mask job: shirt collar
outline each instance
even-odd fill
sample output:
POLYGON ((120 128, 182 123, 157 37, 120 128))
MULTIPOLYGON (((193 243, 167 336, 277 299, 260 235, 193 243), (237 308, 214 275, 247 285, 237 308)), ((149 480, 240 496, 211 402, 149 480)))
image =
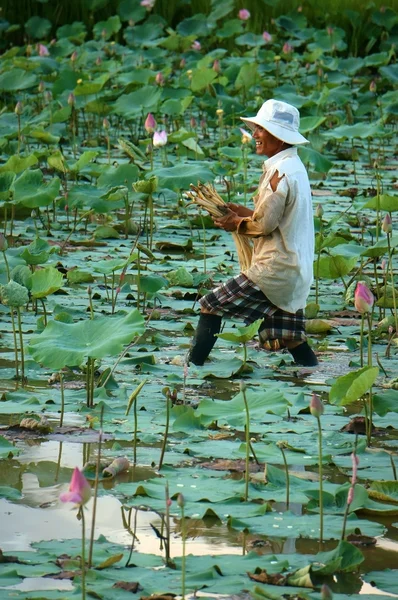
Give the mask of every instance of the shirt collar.
POLYGON ((278 162, 284 159, 285 158, 298 155, 297 154, 297 149, 296 145, 291 147, 276 154, 270 158, 264 161, 263 166, 263 171, 266 172, 278 162))

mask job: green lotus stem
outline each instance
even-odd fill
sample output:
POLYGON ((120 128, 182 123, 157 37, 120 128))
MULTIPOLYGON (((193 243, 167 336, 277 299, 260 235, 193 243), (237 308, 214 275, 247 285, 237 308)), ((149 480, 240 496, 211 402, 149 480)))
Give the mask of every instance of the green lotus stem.
POLYGON ((93 551, 94 543, 95 527, 97 506, 97 502, 99 481, 100 468, 101 454, 102 436, 103 416, 104 409, 102 406, 101 412, 100 423, 100 427, 98 439, 98 446, 95 478, 93 498, 93 506, 91 526, 90 541, 89 545, 88 568, 90 569, 92 566, 93 551))
POLYGON ((201 211, 199 211, 199 213, 201 220, 203 235, 203 268, 205 275, 207 272, 207 259, 206 238, 206 229, 204 219, 201 211))
POLYGON ((74 232, 78 223, 79 223, 83 220, 88 216, 93 213, 93 209, 86 212, 77 220, 77 209, 75 209, 75 213, 74 224, 73 228, 66 237, 63 243, 60 247, 60 249, 59 254, 62 255, 64 251, 66 245, 71 236, 74 232))
POLYGON ((247 161, 248 163, 247 156, 247 149, 245 144, 243 144, 242 147, 243 168, 243 178, 244 184, 243 182, 244 196, 244 206, 246 206, 247 200, 247 161))
POLYGON ((112 164, 111 163, 111 159, 110 144, 110 136, 108 135, 106 136, 107 142, 107 151, 108 165, 112 164))
POLYGON ((319 271, 320 267, 321 247, 321 243, 323 238, 322 231, 322 222, 320 218, 320 223, 319 242, 319 246, 317 254, 316 268, 315 283, 315 303, 318 304, 319 292, 319 271))
POLYGON ((40 297, 40 301, 42 305, 43 310, 44 322, 44 326, 47 326, 47 314, 44 300, 41 298, 40 297))
POLYGON ((138 251, 137 264, 137 278, 136 280, 137 294, 136 307, 138 311, 140 308, 140 274, 141 272, 140 251, 138 251))
POLYGON ((182 546, 181 572, 182 600, 185 600, 185 590, 186 586, 185 582, 186 578, 186 529, 184 509, 184 505, 185 504, 181 503, 181 524, 182 546))
POLYGON ((285 453, 284 446, 284 442, 277 442, 277 446, 281 451, 283 459, 285 469, 286 479, 286 507, 287 511, 289 509, 290 497, 290 480, 288 466, 285 453))
POLYGON ((85 561, 85 524, 84 507, 82 506, 79 511, 80 513, 82 525, 82 541, 81 564, 81 574, 82 594, 82 600, 86 600, 85 572, 86 568, 85 561))
POLYGON ((60 385, 61 403, 61 413, 59 426, 61 427, 63 426, 64 414, 65 405, 64 390, 64 383, 62 371, 59 372, 60 381, 60 385))
MULTIPOLYGON (((375 282, 375 286, 376 298, 379 299, 379 290, 378 275, 376 265, 376 259, 374 259, 373 262, 374 274, 375 282)), ((381 321, 382 315, 382 308, 380 305, 379 310, 379 317, 381 321)))
POLYGON ((115 306, 115 271, 112 271, 112 275, 111 294, 111 314, 114 314, 115 306))
POLYGON ((166 535, 164 537, 166 566, 170 566, 172 563, 170 556, 170 507, 171 503, 169 495, 169 486, 166 480, 165 489, 165 502, 166 506, 165 510, 164 521, 166 531, 166 535))
POLYGON ((15 365, 16 373, 16 380, 18 383, 19 377, 19 365, 18 350, 17 337, 15 319, 14 313, 14 309, 10 306, 10 310, 12 325, 14 344, 15 365))
POLYGON ((127 193, 124 197, 125 209, 125 239, 128 239, 129 222, 130 214, 130 210, 128 198, 128 191, 127 193))
POLYGON ((376 243, 378 242, 379 238, 379 234, 380 212, 380 208, 381 210, 380 204, 381 184, 381 179, 379 171, 378 171, 376 167, 376 174, 375 172, 376 182, 376 191, 377 189, 376 198, 376 243))
POLYGON ((387 235, 388 248, 389 262, 388 260, 390 270, 392 287, 393 306, 395 323, 395 329, 397 335, 398 333, 398 317, 396 297, 394 283, 393 261, 392 260, 393 256, 393 252, 391 249, 391 235, 389 232, 387 235))
POLYGON ((149 194, 148 200, 149 206, 150 223, 149 244, 149 248, 152 252, 153 239, 154 221, 154 207, 153 198, 152 194, 149 194))
POLYGON ((362 312, 361 316, 361 320, 360 337, 360 366, 363 367, 364 359, 363 345, 364 333, 364 320, 365 316, 362 312))
POLYGON ((95 359, 93 358, 91 359, 91 363, 90 380, 91 378, 90 385, 90 407, 94 407, 94 397, 95 377, 95 359))
POLYGON ((247 366, 246 365, 247 359, 247 347, 246 342, 243 342, 243 367, 247 366))
POLYGON ((86 407, 90 407, 90 360, 88 357, 86 365, 86 407))
POLYGON ((25 368, 24 357, 23 336, 22 328, 21 315, 21 311, 19 305, 17 308, 18 326, 20 342, 21 365, 21 378, 22 386, 24 386, 25 380, 25 368))
POLYGON ((128 558, 125 567, 128 567, 134 550, 135 545, 135 541, 139 539, 136 537, 137 523, 138 508, 132 507, 129 510, 129 520, 127 525, 124 518, 123 505, 122 508, 122 519, 124 525, 128 531, 132 536, 132 540, 131 544, 128 558), (134 508, 134 521, 133 530, 131 530, 131 513, 134 508))
MULTIPOLYGON (((373 398, 372 387, 371 387, 368 394, 369 412, 369 426, 367 432, 367 440, 368 446, 370 446, 373 427, 373 398)), ((368 326, 368 366, 371 367, 373 362, 372 359, 372 342, 371 338, 372 320, 372 312, 367 314, 368 326)))
POLYGON ((20 114, 17 114, 18 128, 18 139, 17 152, 18 156, 20 154, 21 142, 21 119, 20 114))
POLYGON ((166 447, 168 435, 169 428, 170 410, 169 401, 170 403, 170 391, 168 391, 166 397, 166 421, 164 434, 163 438, 160 458, 159 463, 158 470, 162 470, 161 469, 163 462, 166 447))
POLYGON ((59 482, 58 481, 59 473, 60 469, 62 454, 63 447, 63 443, 62 440, 59 444, 58 458, 57 459, 56 470, 54 480, 55 483, 59 482))
POLYGON ((107 297, 107 301, 109 302, 110 300, 108 288, 107 277, 105 273, 104 275, 104 282, 106 295, 107 297))
POLYGON ((4 235, 6 235, 7 227, 7 217, 8 215, 7 206, 5 202, 4 209, 4 227, 3 231, 4 235))
POLYGON ((133 451, 133 464, 136 465, 137 461, 137 438, 138 422, 137 405, 137 401, 138 393, 136 397, 134 400, 133 415, 134 421, 134 430, 133 451))
POLYGON ((320 417, 316 417, 317 421, 318 429, 318 442, 319 478, 319 498, 320 520, 320 543, 323 544, 324 519, 323 510, 323 475, 322 452, 322 434, 321 421, 320 417))
POLYGON ((5 250, 3 250, 3 256, 6 268, 8 282, 11 278, 9 265, 5 250))
POLYGON ((247 503, 249 494, 249 484, 250 474, 249 469, 250 447, 250 417, 249 408, 246 396, 246 386, 242 381, 240 387, 241 389, 245 407, 246 418, 245 429, 245 442, 246 440, 245 449, 246 453, 245 460, 245 490, 244 499, 247 503))
POLYGON ((92 298, 92 289, 90 285, 88 288, 89 304, 90 313, 90 317, 91 321, 94 317, 94 314, 92 298))
POLYGON ((396 467, 392 456, 390 453, 390 460, 393 473, 394 480, 397 481, 397 472, 396 467))

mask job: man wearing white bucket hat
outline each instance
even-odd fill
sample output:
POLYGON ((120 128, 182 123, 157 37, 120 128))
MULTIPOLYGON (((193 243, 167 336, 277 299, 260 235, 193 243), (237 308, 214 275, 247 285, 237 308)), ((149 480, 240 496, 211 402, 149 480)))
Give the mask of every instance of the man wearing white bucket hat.
POLYGON ((249 269, 232 278, 200 299, 201 313, 188 360, 197 365, 202 365, 213 347, 220 329, 222 317, 238 317, 249 323, 260 318, 264 319, 259 331, 260 342, 265 348, 272 349, 287 348, 298 365, 313 366, 319 362, 306 340, 304 316, 303 312, 313 279, 314 235, 311 190, 306 170, 297 153, 296 146, 309 142, 299 133, 300 114, 295 107, 282 101, 270 99, 262 105, 256 116, 241 119, 251 128, 256 145, 256 155, 269 157, 264 163, 257 194, 253 198, 254 210, 238 204, 228 204, 228 212, 222 218, 214 219, 215 224, 225 230, 249 237, 253 242, 253 255, 249 269))

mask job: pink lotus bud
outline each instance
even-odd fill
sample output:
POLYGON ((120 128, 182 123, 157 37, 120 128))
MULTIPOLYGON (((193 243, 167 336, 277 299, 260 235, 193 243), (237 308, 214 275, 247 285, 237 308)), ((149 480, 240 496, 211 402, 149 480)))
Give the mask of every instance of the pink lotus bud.
POLYGON ((69 491, 61 494, 60 497, 61 502, 72 502, 78 505, 82 506, 88 502, 91 496, 91 489, 90 485, 85 477, 81 471, 76 467, 74 469, 69 487, 69 491))
POLYGON ((390 325, 388 328, 388 332, 390 336, 394 333, 394 329, 393 326, 390 325))
POLYGON ((179 493, 177 497, 177 503, 180 508, 183 508, 185 505, 185 499, 183 495, 184 494, 179 493))
POLYGON ((155 3, 156 0, 141 0, 140 5, 146 8, 147 11, 151 11, 154 7, 155 3))
POLYGON ((180 64, 179 65, 181 69, 185 68, 186 64, 186 60, 183 58, 180 60, 180 64))
POLYGON ((77 60, 78 56, 78 54, 76 50, 71 54, 71 58, 70 56, 72 62, 75 62, 77 60))
POLYGON ((352 475, 351 482, 354 486, 357 480, 357 469, 359 464, 359 460, 358 456, 354 453, 351 454, 352 466, 352 475))
POLYGON ((391 217, 389 213, 386 213, 382 225, 382 230, 387 234, 391 233, 392 231, 392 221, 391 217))
POLYGON ((333 595, 332 592, 329 587, 325 584, 323 584, 321 588, 321 600, 331 600, 333 599, 333 595))
POLYGON ((381 268, 383 272, 384 273, 385 273, 387 265, 387 263, 386 259, 383 259, 381 263, 381 268))
POLYGON ((161 71, 156 74, 155 80, 157 84, 157 85, 162 86, 164 83, 164 77, 161 71))
POLYGON ((116 289, 116 295, 118 295, 119 294, 121 290, 120 286, 119 285, 116 289))
POLYGON ((263 31, 262 36, 265 42, 267 43, 272 41, 272 36, 267 30, 263 31))
POLYGON ((299 7, 298 5, 297 12, 301 13, 303 9, 304 8, 300 5, 299 7))
POLYGON ((74 106, 75 102, 75 95, 71 92, 68 97, 68 105, 73 106, 74 106))
POLYGON ((103 120, 103 127, 105 130, 109 130, 110 128, 110 124, 109 120, 105 117, 103 120))
POLYGON ((355 298, 354 304, 357 311, 362 314, 370 312, 373 306, 374 302, 374 297, 372 293, 368 288, 364 282, 358 282, 356 287, 354 296, 355 298))
POLYGON ((125 273, 123 270, 120 276, 120 277, 119 281, 121 285, 122 284, 125 278, 125 273))
POLYGON ((192 129, 196 128, 197 124, 196 119, 192 116, 190 119, 190 125, 192 129))
POLYGON ((199 41, 197 40, 196 40, 192 43, 191 47, 192 49, 197 51, 201 50, 201 45, 199 41))
POLYGON ((18 115, 21 115, 23 111, 23 105, 21 101, 18 101, 15 106, 14 112, 18 115))
POLYGON ((44 81, 40 81, 38 87, 38 91, 39 93, 43 93, 45 88, 45 85, 44 81))
POLYGON ((157 124, 155 119, 151 112, 150 114, 149 112, 145 121, 144 126, 147 133, 152 133, 155 131, 157 124))
POLYGON ((319 202, 316 207, 316 209, 315 213, 316 217, 321 218, 323 217, 324 211, 321 204, 319 202))
POLYGON ((349 506, 352 502, 354 498, 354 488, 352 487, 350 487, 348 493, 347 499, 347 503, 349 506))
POLYGON ((311 398, 310 405, 310 411, 313 417, 319 418, 324 412, 324 405, 320 398, 317 394, 313 393, 311 398))
POLYGON ((166 501, 166 506, 170 507, 172 505, 172 501, 169 497, 166 501))
POLYGON ((249 11, 246 9, 240 9, 238 13, 238 18, 243 21, 247 21, 250 17, 251 16, 249 11))
POLYGON ((97 66, 101 65, 102 61, 100 57, 98 56, 95 62, 95 63, 97 66))
POLYGON ((39 56, 43 57, 45 56, 49 56, 50 52, 49 54, 48 48, 44 45, 42 44, 38 44, 38 50, 39 56))
POLYGON ((67 213, 69 211, 69 207, 67 203, 64 208, 64 209, 67 213))
POLYGON ((217 58, 213 63, 212 68, 217 74, 221 73, 221 67, 220 62, 217 58))
POLYGON ((44 96, 47 103, 51 102, 52 98, 52 92, 49 90, 48 90, 45 92, 45 96, 44 96))
POLYGON ((207 128, 207 124, 205 119, 201 119, 200 123, 200 127, 204 130, 207 128))
POLYGON ((373 93, 375 93, 377 90, 377 86, 375 81, 373 80, 372 80, 369 86, 369 91, 373 93))
POLYGON ((282 51, 284 54, 288 54, 292 52, 293 49, 290 43, 286 42, 283 46, 282 51))
POLYGON ((154 147, 160 147, 164 146, 167 142, 167 134, 165 130, 162 130, 162 131, 154 133, 152 142, 154 147))
POLYGON ((327 34, 330 36, 332 36, 334 32, 334 28, 333 28, 329 26, 328 28, 327 26, 327 34))

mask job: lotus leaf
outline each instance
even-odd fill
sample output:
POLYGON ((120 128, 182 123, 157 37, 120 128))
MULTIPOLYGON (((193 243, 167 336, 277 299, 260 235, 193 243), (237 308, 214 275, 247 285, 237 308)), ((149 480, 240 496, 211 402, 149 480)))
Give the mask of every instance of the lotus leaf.
POLYGON ((181 190, 188 189, 190 184, 192 183, 196 185, 199 181, 211 181, 215 178, 208 163, 196 161, 181 163, 172 167, 157 168, 156 172, 159 182, 159 187, 162 187, 174 190, 181 190))
POLYGON ((10 199, 11 195, 11 188, 16 176, 14 172, 10 171, 6 171, 4 172, 0 172, 0 201, 6 201, 6 202, 10 199))
POLYGON ((331 387, 329 394, 329 401, 333 404, 346 405, 356 401, 364 395, 372 386, 378 377, 379 371, 378 367, 365 367, 355 371, 351 372, 338 378, 331 387))
POLYGON ((11 307, 21 307, 27 304, 29 300, 29 296, 27 288, 19 284, 14 281, 10 280, 6 285, 0 286, 0 297, 2 303, 11 307))
POLYGON ((13 186, 14 190, 14 195, 13 202, 21 204, 30 208, 45 207, 52 203, 59 193, 60 185, 60 178, 54 177, 48 184, 43 184, 43 176, 41 170, 38 169, 30 171, 28 170, 22 173, 15 181, 13 186))
POLYGON ((377 587, 379 590, 387 592, 389 594, 398 594, 398 569, 393 570, 391 569, 387 569, 383 571, 374 571, 370 572, 363 576, 364 581, 368 582, 377 587))
POLYGON ((37 85, 38 81, 37 76, 33 73, 27 73, 22 69, 13 68, 11 70, 3 72, 0 76, 0 90, 7 92, 15 91, 20 90, 25 90, 37 85))
POLYGON ((32 284, 31 291, 32 297, 36 299, 43 298, 53 293, 62 287, 63 283, 63 275, 56 268, 49 266, 42 269, 39 269, 34 272, 31 280, 32 284))
POLYGON ((25 248, 21 254, 21 258, 25 260, 28 265, 36 265, 45 263, 49 258, 50 254, 54 252, 55 248, 50 246, 47 241, 37 238, 25 248))
POLYGON ((7 171, 11 171, 15 174, 18 174, 24 171, 38 162, 37 156, 32 155, 26 156, 27 157, 16 155, 11 156, 4 165, 0 166, 0 173, 7 171))
POLYGON ((101 317, 70 324, 53 321, 50 321, 45 329, 41 334, 32 337, 28 348, 29 352, 37 362, 54 369, 60 369, 66 366, 79 366, 89 358, 97 359, 118 354, 122 349, 124 344, 128 344, 138 335, 144 331, 144 321, 138 310, 134 310, 129 313, 112 316, 101 317))
POLYGON ((232 332, 227 332, 218 334, 218 337, 225 340, 233 342, 237 344, 241 343, 245 343, 251 340, 257 333, 260 326, 264 319, 259 319, 244 327, 237 327, 238 333, 232 332))

